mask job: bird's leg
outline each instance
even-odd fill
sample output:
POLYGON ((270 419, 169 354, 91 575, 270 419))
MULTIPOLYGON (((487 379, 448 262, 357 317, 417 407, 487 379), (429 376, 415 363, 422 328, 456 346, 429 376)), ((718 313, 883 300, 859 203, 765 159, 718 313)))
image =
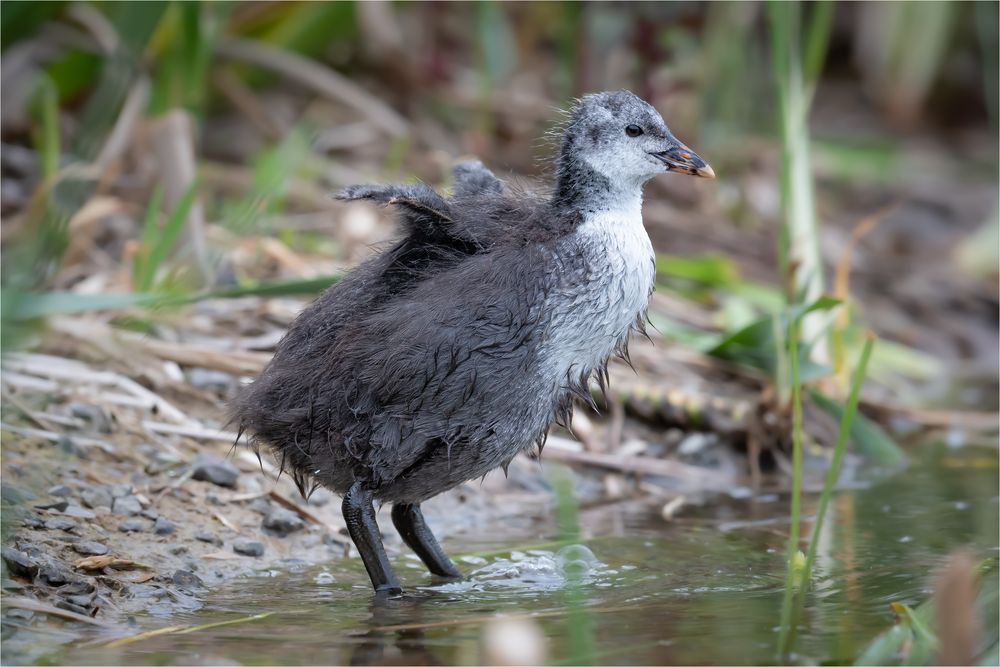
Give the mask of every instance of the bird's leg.
POLYGON ((373 493, 358 480, 346 493, 343 500, 343 513, 349 533, 359 552, 377 594, 398 595, 402 593, 402 589, 389 563, 380 535, 373 506, 373 493))
POLYGON ((457 578, 463 576, 454 564, 444 553, 433 534, 425 522, 419 504, 410 504, 396 503, 392 509, 392 520, 403 540, 425 564, 431 573, 442 577, 457 578))

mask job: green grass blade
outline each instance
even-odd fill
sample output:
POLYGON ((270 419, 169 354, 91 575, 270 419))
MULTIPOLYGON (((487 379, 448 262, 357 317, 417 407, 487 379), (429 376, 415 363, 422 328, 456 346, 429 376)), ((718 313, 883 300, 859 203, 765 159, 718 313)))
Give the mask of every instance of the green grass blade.
MULTIPOLYGON (((805 565, 802 569, 796 600, 790 619, 793 624, 800 618, 808 585, 815 560, 819 540, 833 490, 837 480, 857 409, 861 388, 864 382, 868 364, 874 344, 874 338, 870 336, 866 339, 860 359, 856 368, 849 397, 841 419, 836 442, 831 463, 827 471, 805 561, 805 565)), ((790 632, 785 637, 785 643, 782 647, 782 654, 788 654, 792 648, 791 643, 794 639, 794 633, 790 632)))
POLYGON ((810 86, 814 86, 819 77, 824 62, 831 32, 834 9, 834 4, 828 0, 810 3, 812 12, 809 23, 806 41, 803 68, 804 79, 810 86))
MULTIPOLYGON (((187 188, 177 203, 157 237, 154 244, 150 248, 137 287, 140 292, 148 292, 152 290, 156 273, 173 248, 184 225, 198 190, 198 181, 194 180, 187 188)), ((144 238, 147 231, 144 227, 144 238)))
POLYGON ((59 168, 60 142, 58 120, 58 93, 55 85, 49 76, 42 74, 39 78, 34 104, 38 125, 34 134, 36 150, 41 157, 42 175, 45 182, 49 185, 53 184, 59 168))
POLYGON ((150 248, 154 245, 159 226, 159 220, 164 190, 161 186, 156 186, 148 204, 144 218, 139 248, 133 260, 132 282, 133 288, 138 289, 148 269, 150 248))
POLYGON ((801 382, 799 374, 799 356, 798 351, 799 323, 797 318, 793 318, 789 326, 788 343, 791 373, 791 382, 793 417, 792 431, 793 449, 793 470, 791 504, 791 517, 788 543, 786 584, 782 603, 779 642, 779 655, 785 655, 785 647, 790 645, 794 638, 793 600, 795 582, 795 568, 796 556, 799 551, 799 534, 801 515, 802 459, 802 415, 801 382))

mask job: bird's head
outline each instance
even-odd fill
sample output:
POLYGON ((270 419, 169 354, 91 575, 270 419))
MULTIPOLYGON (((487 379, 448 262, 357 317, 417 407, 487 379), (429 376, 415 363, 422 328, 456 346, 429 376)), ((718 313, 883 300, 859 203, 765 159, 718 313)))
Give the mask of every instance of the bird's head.
POLYGON ((704 177, 713 178, 715 173, 707 163, 673 135, 658 112, 649 104, 629 91, 622 90, 588 95, 582 98, 570 113, 570 118, 564 132, 562 146, 562 161, 579 160, 615 185, 622 187, 640 185, 655 175, 671 171, 704 177))

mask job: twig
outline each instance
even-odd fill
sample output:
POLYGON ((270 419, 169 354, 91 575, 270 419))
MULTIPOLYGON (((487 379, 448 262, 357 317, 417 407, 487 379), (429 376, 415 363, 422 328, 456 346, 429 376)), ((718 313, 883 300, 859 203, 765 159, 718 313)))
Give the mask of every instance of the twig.
POLYGON ((3 601, 4 606, 9 607, 13 607, 60 617, 65 619, 77 621, 101 627, 110 628, 116 627, 111 624, 74 612, 43 603, 29 598, 21 597, 5 597, 3 601))
POLYGON ((661 476, 684 480, 696 484, 701 488, 713 490, 726 490, 732 488, 734 480, 730 476, 675 461, 642 457, 625 457, 581 451, 574 451, 573 444, 555 436, 550 436, 543 454, 543 458, 572 463, 577 463, 624 472, 632 472, 646 475, 661 476))

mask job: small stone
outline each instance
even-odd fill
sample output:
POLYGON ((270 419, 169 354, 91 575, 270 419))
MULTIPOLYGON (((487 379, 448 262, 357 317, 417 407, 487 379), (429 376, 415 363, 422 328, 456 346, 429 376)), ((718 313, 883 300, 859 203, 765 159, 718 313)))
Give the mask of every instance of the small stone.
POLYGON ((112 512, 121 515, 130 516, 138 514, 143 510, 139 499, 131 495, 120 497, 115 497, 112 507, 112 512))
POLYGON ((29 528, 38 529, 45 527, 45 521, 38 517, 33 515, 25 517, 22 521, 22 525, 29 528))
POLYGON ((200 578, 192 572, 185 570, 176 570, 172 576, 172 580, 174 584, 183 589, 188 589, 203 588, 204 584, 200 578))
POLYGON ((35 505, 35 509, 50 510, 57 512, 62 512, 69 506, 69 502, 65 500, 62 500, 57 502, 35 505))
POLYGON ((9 572, 14 575, 20 576, 33 577, 38 571, 38 563, 28 555, 12 547, 2 546, 0 549, 0 556, 7 566, 9 572))
POLYGON ((196 532, 194 536, 196 540, 216 545, 221 545, 222 541, 219 537, 212 533, 205 531, 196 532))
POLYGON ((95 598, 95 592, 88 595, 68 595, 65 599, 69 602, 84 608, 92 606, 95 598))
POLYGON ((289 533, 303 529, 306 525, 303 519, 296 513, 283 507, 273 507, 264 518, 262 524, 264 529, 278 536, 283 537, 288 535, 289 533))
POLYGON ((76 522, 66 518, 58 517, 45 520, 45 528, 49 530, 60 530, 68 532, 74 530, 77 526, 76 522))
POLYGON ((59 497, 66 497, 72 495, 72 490, 67 485, 61 484, 49 488, 47 492, 50 496, 59 497))
POLYGON ((113 484, 107 488, 110 491, 113 498, 121 498, 132 495, 132 487, 127 484, 113 484))
POLYGON ((144 517, 154 521, 159 518, 159 514, 156 510, 150 509, 146 509, 140 514, 144 517))
POLYGON ((182 545, 178 545, 170 548, 169 550, 171 554, 176 555, 181 555, 186 554, 189 550, 187 546, 182 545))
POLYGON ((89 616, 87 609, 74 604, 65 600, 56 601, 56 607, 85 616, 89 616))
POLYGON ((122 522, 118 525, 118 530, 121 532, 142 532, 146 530, 147 525, 145 521, 141 519, 129 519, 122 522))
POLYGON ((94 429, 102 433, 109 433, 112 431, 111 426, 111 419, 107 412, 101 407, 96 405, 83 403, 74 403, 69 406, 71 415, 75 417, 89 422, 94 429))
POLYGON ((84 555, 104 555, 108 553, 109 549, 106 545, 92 541, 80 541, 73 545, 73 549, 78 553, 84 555))
POLYGON ((161 516, 156 518, 154 528, 155 535, 167 535, 172 534, 175 530, 175 525, 170 521, 161 516))
POLYGON ((79 505, 73 504, 69 504, 63 511, 66 516, 85 519, 92 519, 96 517, 96 514, 92 511, 85 509, 79 505))
POLYGON ((255 499, 249 503, 248 508, 253 511, 265 515, 269 513, 272 507, 272 503, 266 498, 261 497, 255 499))
POLYGON ((77 580, 76 576, 66 568, 60 565, 49 563, 40 567, 36 578, 36 582, 51 587, 60 587, 77 580))
POLYGON ((192 463, 192 476, 194 480, 207 481, 225 487, 235 487, 240 471, 232 462, 218 457, 209 455, 198 455, 192 463))
POLYGON ((94 509, 99 507, 110 508, 113 500, 111 492, 107 487, 100 486, 85 490, 81 494, 81 498, 82 504, 86 507, 94 509))
POLYGON ((237 538, 233 543, 233 551, 239 554, 254 557, 259 557, 263 555, 265 550, 263 543, 245 538, 237 538))

